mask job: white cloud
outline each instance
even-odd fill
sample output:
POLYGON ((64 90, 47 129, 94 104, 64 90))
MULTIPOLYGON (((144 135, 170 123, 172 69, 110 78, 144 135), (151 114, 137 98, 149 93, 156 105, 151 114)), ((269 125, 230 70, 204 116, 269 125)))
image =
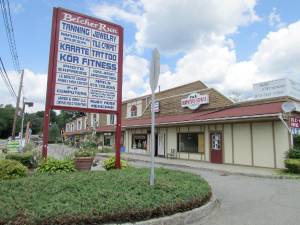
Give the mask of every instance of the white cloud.
POLYGON ((124 58, 124 62, 123 69, 124 67, 123 88, 123 99, 126 99, 136 97, 146 90, 145 84, 145 80, 147 75, 149 71, 149 64, 147 60, 143 58, 136 56, 133 55, 129 55, 124 58))
POLYGON ((157 46, 161 51, 170 53, 185 52, 189 50, 196 45, 203 44, 208 44, 216 40, 223 39, 225 35, 236 32, 239 26, 248 24, 259 19, 254 10, 256 0, 233 0, 229 1, 209 0, 205 0, 201 1, 197 0, 184 1, 180 0, 154 0, 150 1, 142 0, 144 8, 143 19, 141 23, 138 27, 138 31, 136 35, 137 46, 141 48, 157 46))
POLYGON ((102 4, 91 7, 92 13, 101 18, 112 20, 116 20, 121 19, 136 24, 137 30, 135 37, 137 49, 141 51, 145 48, 150 47, 157 47, 165 53, 171 53, 186 52, 196 45, 227 41, 225 35, 236 32, 239 26, 246 25, 259 19, 254 10, 256 0, 233 0, 229 1, 209 0, 192 0, 188 1, 176 0, 155 0, 149 1, 145 0, 135 1, 131 0, 119 5, 112 5, 102 4))
POLYGON ((284 76, 292 78, 299 80, 300 66, 300 60, 299 62, 300 54, 300 20, 286 27, 280 29, 276 32, 270 32, 261 42, 256 53, 254 55, 252 60, 258 67, 259 71, 268 74, 272 75, 274 77, 280 77, 284 76))
MULTIPOLYGON (((148 68, 148 62, 144 59, 134 55, 136 50, 147 48, 158 47, 163 55, 181 52, 185 54, 177 62, 175 68, 172 69, 165 65, 162 67, 159 85, 164 89, 180 85, 200 79, 210 87, 214 87, 226 94, 234 93, 241 93, 247 95, 251 92, 253 83, 284 77, 294 78, 299 81, 300 64, 299 60, 300 56, 300 21, 286 26, 274 7, 268 18, 269 24, 279 30, 270 33, 262 40, 253 56, 249 60, 237 61, 234 43, 227 35, 237 32, 240 27, 260 20, 255 11, 256 0, 233 0, 229 1, 209 0, 200 1, 196 0, 185 1, 177 0, 158 0, 148 1, 144 0, 136 1, 132 0, 122 4, 104 7, 101 12, 108 19, 122 19, 135 24, 137 29, 135 37, 135 49, 130 45, 124 64, 124 97, 129 98, 150 92, 147 78, 148 68)), ((100 11, 94 10, 93 12, 101 18, 100 11)))
POLYGON ((274 7, 271 12, 268 17, 268 22, 271 27, 280 28, 284 27, 285 25, 284 21, 283 23, 281 17, 277 12, 277 9, 274 7))
MULTIPOLYGON (((34 107, 25 109, 27 112, 31 112, 35 111, 44 110, 45 97, 46 95, 47 78, 46 74, 38 74, 28 69, 25 69, 23 86, 24 92, 26 99, 24 100, 34 102, 34 107)), ((13 98, 9 93, 3 81, 1 79, 0 84, 0 96, 6 96, 6 98, 1 98, 1 104, 12 104, 14 107, 16 104, 16 99, 13 98)), ((8 71, 8 75, 10 79, 16 93, 18 92, 18 90, 20 79, 20 75, 15 73, 16 72, 8 71)))

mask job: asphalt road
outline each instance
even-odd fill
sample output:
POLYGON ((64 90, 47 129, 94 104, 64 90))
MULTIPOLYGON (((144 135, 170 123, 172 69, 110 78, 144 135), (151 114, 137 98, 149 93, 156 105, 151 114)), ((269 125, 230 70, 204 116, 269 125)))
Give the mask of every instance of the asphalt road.
MULTIPOLYGON (((214 195, 221 202, 220 207, 213 212, 207 217, 195 224, 204 225, 300 225, 300 180, 274 179, 250 177, 238 175, 225 175, 220 173, 175 167, 166 166, 169 168, 177 169, 194 173, 202 176, 209 182, 212 187, 214 195)), ((140 162, 136 162, 135 165, 140 166, 148 166, 148 164, 140 162)))

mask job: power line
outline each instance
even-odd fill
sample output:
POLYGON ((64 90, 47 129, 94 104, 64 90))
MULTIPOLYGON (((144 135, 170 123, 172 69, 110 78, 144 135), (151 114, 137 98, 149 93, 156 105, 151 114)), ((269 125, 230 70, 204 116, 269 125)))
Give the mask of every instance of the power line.
POLYGON ((17 97, 17 96, 12 85, 7 73, 2 60, 0 56, 1 67, 0 65, 0 72, 3 79, 11 95, 15 98, 17 97))
POLYGON ((13 26, 10 8, 9 1, 7 0, 0 0, 0 1, 2 12, 3 19, 5 28, 11 54, 13 63, 16 71, 19 73, 21 72, 18 56, 17 51, 15 39, 13 26))

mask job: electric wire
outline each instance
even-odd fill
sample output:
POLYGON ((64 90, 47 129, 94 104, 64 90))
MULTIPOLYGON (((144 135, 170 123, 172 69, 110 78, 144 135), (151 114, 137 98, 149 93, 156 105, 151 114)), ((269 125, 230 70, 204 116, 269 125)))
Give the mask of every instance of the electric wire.
POLYGON ((13 25, 12 20, 10 7, 9 2, 8 0, 0 0, 1 7, 4 24, 6 30, 6 34, 8 41, 11 54, 15 70, 19 73, 21 72, 17 51, 14 33, 13 25))
POLYGON ((17 96, 12 85, 7 73, 2 60, 0 56, 0 71, 2 78, 10 93, 15 99, 17 96))

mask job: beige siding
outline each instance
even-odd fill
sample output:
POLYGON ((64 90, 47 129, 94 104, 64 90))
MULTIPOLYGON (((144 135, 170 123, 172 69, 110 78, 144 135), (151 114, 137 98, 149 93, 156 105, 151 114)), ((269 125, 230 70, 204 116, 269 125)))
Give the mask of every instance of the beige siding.
POLYGON ((235 124, 233 125, 234 143, 234 160, 235 164, 247 165, 251 165, 251 141, 250 128, 250 124, 248 123, 243 123, 239 124, 235 124))
POLYGON ((254 166, 269 167, 274 167, 274 156, 273 143, 272 126, 272 122, 261 122, 257 123, 253 123, 252 125, 253 143, 253 152, 254 166))
POLYGON ((230 124, 226 124, 225 126, 224 124, 224 150, 223 148, 224 154, 224 163, 233 163, 232 146, 232 133, 231 126, 230 124))
POLYGON ((205 161, 210 161, 210 155, 209 148, 210 144, 209 139, 209 134, 208 125, 205 125, 205 161))
POLYGON ((283 164, 284 156, 285 152, 289 149, 289 134, 287 129, 281 121, 276 121, 274 125, 275 133, 275 137, 276 155, 276 163, 278 168, 284 168, 284 162, 283 164))
POLYGON ((190 127, 189 128, 190 132, 200 132, 201 131, 201 127, 199 126, 192 126, 190 127))
POLYGON ((172 128, 168 128, 167 133, 167 152, 171 152, 171 149, 173 149, 177 150, 177 137, 176 128, 174 127, 170 127, 172 128))

